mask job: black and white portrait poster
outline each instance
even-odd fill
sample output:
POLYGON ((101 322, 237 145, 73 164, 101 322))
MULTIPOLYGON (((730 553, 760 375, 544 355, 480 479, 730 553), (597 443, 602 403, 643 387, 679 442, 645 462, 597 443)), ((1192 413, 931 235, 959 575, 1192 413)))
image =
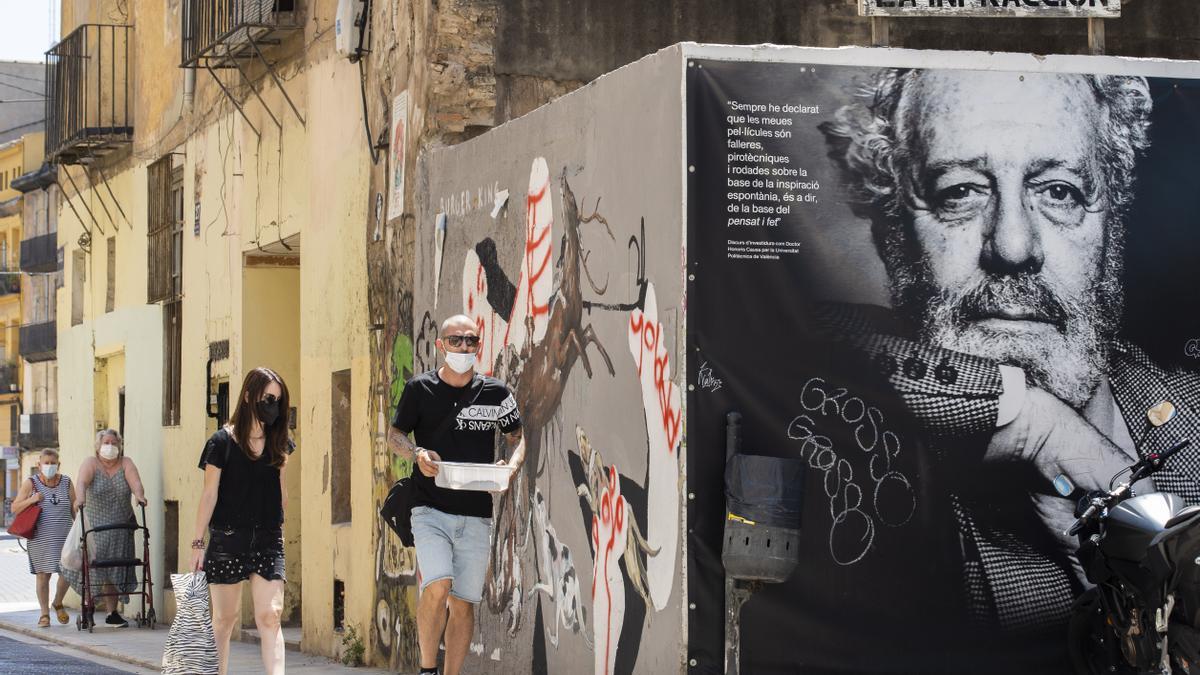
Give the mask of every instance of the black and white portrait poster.
MULTIPOLYGON (((743 453, 800 458, 806 463, 800 561, 789 581, 760 589, 744 607, 740 646, 744 673, 1050 673, 1066 671, 1066 622, 1073 601, 1087 586, 1065 535, 1078 497, 1146 454, 1184 437, 1198 441, 1154 478, 1155 487, 1200 504, 1200 79, 1196 65, 1076 58, 1077 69, 1041 67, 1031 56, 912 58, 926 67, 815 63, 690 59, 687 65, 688 362, 688 453, 689 601, 702 608, 722 607, 723 474, 726 413, 743 414, 743 453), (1166 400, 1179 411, 1170 423, 1154 428, 1146 412, 1166 400)), ((690 657, 720 670, 724 632, 719 621, 694 617, 689 623, 690 657)))

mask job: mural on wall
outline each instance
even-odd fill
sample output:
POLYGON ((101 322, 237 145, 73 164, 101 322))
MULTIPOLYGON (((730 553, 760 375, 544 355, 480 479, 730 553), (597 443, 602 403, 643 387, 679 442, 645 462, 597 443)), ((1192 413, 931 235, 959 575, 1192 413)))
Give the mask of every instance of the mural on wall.
MULTIPOLYGON (((635 309, 629 317, 629 348, 637 363, 649 443, 649 460, 646 481, 649 513, 672 514, 678 509, 680 493, 680 474, 679 449, 682 427, 682 402, 679 388, 673 381, 667 341, 663 325, 658 319, 657 299, 651 284, 646 295, 644 311, 635 309)), ((661 611, 666 605, 675 575, 679 520, 674 517, 659 517, 649 522, 647 549, 655 552, 647 561, 646 574, 650 596, 656 609, 661 611)))
MULTIPOLYGON (((488 195, 476 195, 437 212, 427 247, 434 258, 422 267, 435 272, 432 284, 444 296, 461 297, 461 311, 475 321, 483 343, 479 369, 509 383, 520 408, 527 447, 525 464, 510 490, 496 499, 491 561, 472 652, 482 659, 503 661, 520 650, 512 644, 532 642, 532 672, 545 672, 548 650, 592 651, 595 673, 629 672, 635 667, 648 614, 665 609, 677 587, 680 488, 681 396, 669 355, 681 336, 661 322, 653 288, 646 277, 645 222, 639 222, 624 242, 619 242, 596 197, 588 196, 588 209, 576 197, 572 183, 583 169, 551 166, 543 157, 531 161, 518 231, 501 225, 507 212, 498 196, 490 219, 487 215, 488 195), (573 396, 572 381, 611 387, 623 383, 638 394, 617 405, 624 419, 639 420, 625 435, 634 446, 606 454, 593 446, 579 419, 564 417, 564 401, 573 396), (626 350, 597 333, 600 324, 628 341, 626 350), (627 276, 620 294, 609 276, 627 276), (487 227, 471 227, 471 218, 487 227)), ((436 336, 436 320, 459 309, 450 304, 425 313, 414 325, 414 355, 417 369, 436 366, 436 355, 423 359, 424 344, 436 336)))
MULTIPOLYGON (((433 355, 424 353, 432 346, 410 334, 413 324, 413 295, 399 277, 403 259, 400 228, 393 224, 383 229, 384 248, 374 249, 368 260, 368 297, 372 315, 378 323, 372 335, 371 393, 369 410, 372 432, 372 497, 377 509, 395 480, 412 472, 412 464, 392 454, 386 445, 386 433, 391 411, 398 400, 404 382, 412 376, 414 365, 423 357, 430 361, 433 355)), ((415 585, 415 555, 413 550, 405 548, 379 517, 373 520, 375 548, 374 618, 369 631, 377 660, 395 669, 416 664, 415 585)))

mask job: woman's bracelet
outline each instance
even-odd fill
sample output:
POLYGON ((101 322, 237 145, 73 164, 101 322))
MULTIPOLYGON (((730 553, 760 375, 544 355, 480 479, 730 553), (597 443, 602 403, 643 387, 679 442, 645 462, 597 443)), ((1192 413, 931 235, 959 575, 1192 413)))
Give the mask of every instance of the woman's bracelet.
POLYGON ((203 538, 198 538, 191 541, 191 549, 202 550, 206 548, 205 542, 203 538))

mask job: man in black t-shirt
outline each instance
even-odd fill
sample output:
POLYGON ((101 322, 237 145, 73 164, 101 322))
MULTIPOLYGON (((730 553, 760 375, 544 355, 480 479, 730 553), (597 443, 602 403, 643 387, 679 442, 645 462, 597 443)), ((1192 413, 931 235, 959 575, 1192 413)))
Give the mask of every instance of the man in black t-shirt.
POLYGON ((475 324, 468 316, 456 315, 443 322, 436 345, 445 362, 438 369, 417 375, 406 383, 396 410, 388 440, 392 451, 415 462, 412 527, 422 591, 418 605, 417 621, 422 674, 437 673, 437 652, 444 633, 446 675, 457 675, 465 658, 473 630, 474 607, 481 599, 489 553, 492 506, 491 495, 486 492, 444 489, 435 484, 439 461, 491 463, 495 460, 495 437, 497 430, 506 437, 514 477, 523 463, 525 447, 515 397, 502 381, 475 373, 475 364, 482 346, 475 324))

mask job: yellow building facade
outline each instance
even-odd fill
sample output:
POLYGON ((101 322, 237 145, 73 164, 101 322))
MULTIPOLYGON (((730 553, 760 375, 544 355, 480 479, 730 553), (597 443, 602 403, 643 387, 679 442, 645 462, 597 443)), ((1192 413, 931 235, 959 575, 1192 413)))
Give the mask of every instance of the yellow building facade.
POLYGON ((12 180, 24 173, 25 156, 23 139, 17 139, 0 147, 0 445, 10 447, 17 446, 13 422, 19 414, 20 380, 21 369, 19 361, 19 330, 21 323, 21 278, 19 266, 19 253, 22 234, 21 193, 10 185, 12 180))
POLYGON ((145 482, 158 617, 171 618, 169 575, 187 567, 203 475, 197 465, 204 442, 231 414, 245 372, 258 365, 274 368, 288 382, 297 450, 287 465, 285 624, 301 626, 303 650, 333 656, 341 646, 338 626, 366 627, 373 620, 374 520, 367 413, 369 360, 364 228, 371 159, 363 139, 359 70, 333 49, 335 0, 311 0, 288 12, 270 13, 279 26, 253 43, 201 33, 184 48, 182 4, 63 1, 63 46, 86 30, 100 60, 117 57, 116 76, 97 75, 97 87, 77 90, 50 75, 51 109, 46 147, 60 186, 57 241, 63 252, 63 284, 56 294, 59 434, 64 469, 70 476, 93 451, 97 429, 119 428, 145 482), (68 101, 92 96, 116 113, 96 120, 70 119, 68 101), (333 488, 347 483, 350 511, 334 514, 333 488))
POLYGON ((8 502, 15 496, 21 479, 28 474, 29 462, 22 462, 21 439, 25 392, 28 388, 28 368, 21 356, 21 337, 25 315, 23 300, 36 288, 42 288, 24 274, 21 257, 22 244, 26 234, 25 221, 28 215, 27 200, 19 186, 23 176, 41 167, 44 138, 41 133, 31 133, 0 146, 0 447, 4 448, 0 466, 5 470, 0 490, 5 506, 2 520, 9 520, 8 502))

